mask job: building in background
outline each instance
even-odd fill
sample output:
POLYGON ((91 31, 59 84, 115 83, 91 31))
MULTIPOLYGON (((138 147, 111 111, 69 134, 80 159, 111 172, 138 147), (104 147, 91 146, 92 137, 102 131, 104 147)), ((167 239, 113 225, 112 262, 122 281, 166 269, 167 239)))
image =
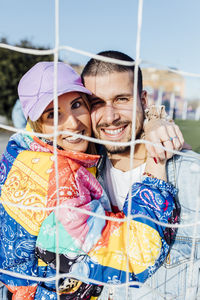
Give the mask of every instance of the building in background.
POLYGON ((165 105, 167 113, 174 118, 182 118, 183 113, 187 107, 185 107, 186 102, 184 97, 185 89, 185 79, 182 75, 166 70, 160 70, 153 68, 142 68, 143 78, 143 83, 144 89, 148 90, 149 98, 149 104, 161 105, 161 104, 165 105))
MULTIPOLYGON (((143 85, 144 89, 148 91, 148 101, 149 105, 153 104, 158 105, 165 105, 167 113, 174 119, 191 119, 200 120, 200 107, 197 111, 196 105, 191 105, 192 102, 185 98, 185 88, 186 86, 185 79, 182 75, 172 71, 166 70, 161 70, 154 68, 142 68, 143 78, 143 85)), ((69 64, 75 69, 77 73, 81 74, 84 67, 85 66, 74 63, 69 64)), ((199 99, 195 100, 199 103, 199 99)))
POLYGON ((85 66, 74 63, 70 63, 71 67, 80 75, 84 67, 85 66))

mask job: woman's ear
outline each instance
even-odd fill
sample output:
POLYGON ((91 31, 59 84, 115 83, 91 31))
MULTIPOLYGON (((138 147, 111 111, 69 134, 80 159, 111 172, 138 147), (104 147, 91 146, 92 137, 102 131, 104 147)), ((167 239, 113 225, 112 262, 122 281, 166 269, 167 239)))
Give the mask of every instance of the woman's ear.
POLYGON ((143 90, 141 94, 141 103, 144 111, 148 106, 148 96, 147 91, 143 90))

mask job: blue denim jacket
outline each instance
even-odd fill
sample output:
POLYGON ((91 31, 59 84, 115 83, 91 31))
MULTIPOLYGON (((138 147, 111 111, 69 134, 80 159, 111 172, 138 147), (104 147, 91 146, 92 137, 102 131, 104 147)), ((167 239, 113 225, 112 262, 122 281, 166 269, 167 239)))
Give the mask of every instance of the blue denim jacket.
MULTIPOLYGON (((106 300, 110 299, 115 300, 129 300, 140 299, 145 300, 176 299, 180 300, 189 299, 200 299, 200 223, 196 226, 193 226, 178 228, 176 238, 167 259, 154 275, 147 280, 142 287, 138 288, 128 287, 128 294, 125 287, 104 287, 100 300, 106 300)), ((167 169, 168 181, 175 185, 178 189, 177 200, 180 204, 181 208, 181 219, 180 224, 183 225, 194 223, 196 221, 200 222, 200 155, 189 150, 181 151, 188 156, 176 155, 167 163, 167 169), (198 208, 198 212, 196 214, 196 208, 198 208)), ((103 166, 101 166, 99 180, 102 185, 103 183, 102 178, 103 166)))

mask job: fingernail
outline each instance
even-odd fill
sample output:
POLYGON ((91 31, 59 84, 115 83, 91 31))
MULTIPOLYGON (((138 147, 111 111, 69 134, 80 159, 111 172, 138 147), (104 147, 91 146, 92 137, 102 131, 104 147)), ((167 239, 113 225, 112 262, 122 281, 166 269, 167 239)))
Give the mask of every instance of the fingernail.
POLYGON ((155 163, 157 164, 158 163, 156 158, 154 156, 153 158, 155 163))

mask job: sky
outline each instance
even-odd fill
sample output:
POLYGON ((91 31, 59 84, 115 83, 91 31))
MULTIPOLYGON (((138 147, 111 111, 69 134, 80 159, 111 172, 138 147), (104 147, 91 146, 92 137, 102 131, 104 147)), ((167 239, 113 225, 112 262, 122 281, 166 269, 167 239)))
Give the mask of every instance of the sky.
MULTIPOLYGON (((140 58, 146 61, 166 67, 173 67, 191 73, 200 74, 200 0, 143 0, 142 28, 141 35, 140 58)), ((59 44, 94 53, 104 50, 118 50, 124 52, 135 59, 136 53, 137 19, 138 9, 138 0, 59 0, 59 44)), ((35 46, 42 46, 52 48, 55 46, 55 0, 0 0, 0 38, 6 37, 10 45, 17 43, 21 40, 26 39, 30 40, 35 46)), ((186 97, 200 97, 200 78, 187 78, 186 97)), ((71 63, 76 63, 85 64, 89 58, 81 55, 66 51, 59 53, 62 58, 71 63)))

